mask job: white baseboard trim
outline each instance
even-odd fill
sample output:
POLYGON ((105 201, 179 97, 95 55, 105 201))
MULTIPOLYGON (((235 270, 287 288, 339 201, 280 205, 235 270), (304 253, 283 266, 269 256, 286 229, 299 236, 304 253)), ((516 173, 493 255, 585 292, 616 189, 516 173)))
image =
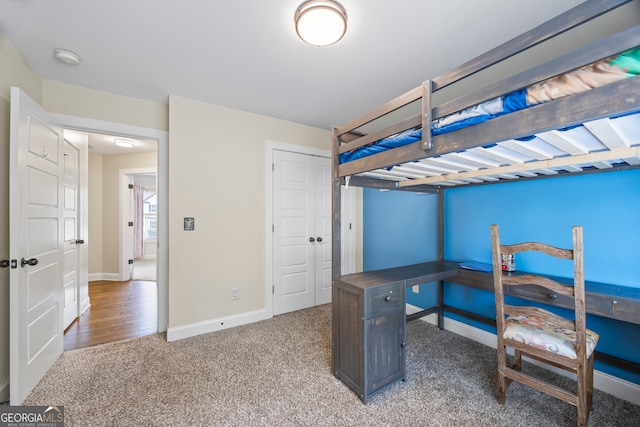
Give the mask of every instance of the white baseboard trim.
POLYGON ((10 397, 9 390, 10 392, 9 383, 9 377, 8 377, 0 383, 0 402, 5 402, 9 400, 9 395, 10 397))
MULTIPOLYGON (((632 403, 636 405, 640 405, 640 385, 625 380, 594 369, 594 388, 616 397, 632 403)), ((483 330, 467 324, 445 317, 444 322, 444 329, 480 343, 489 347, 497 349, 497 338, 495 334, 483 330)), ((527 359, 528 362, 541 366, 565 376, 575 378, 575 376, 561 369, 548 366, 534 360, 527 359)), ((437 326, 437 315, 432 314, 419 319, 437 326)), ((412 314, 422 310, 418 307, 408 304, 406 310, 407 314, 412 314)))
POLYGON ((170 342, 206 333, 213 332, 247 324, 267 319, 271 317, 265 309, 253 311, 225 317, 190 324, 176 327, 171 327, 167 329, 167 341, 170 342))
POLYGON ((115 273, 91 273, 89 274, 88 275, 88 280, 89 282, 94 281, 120 281, 120 277, 119 274, 115 273))

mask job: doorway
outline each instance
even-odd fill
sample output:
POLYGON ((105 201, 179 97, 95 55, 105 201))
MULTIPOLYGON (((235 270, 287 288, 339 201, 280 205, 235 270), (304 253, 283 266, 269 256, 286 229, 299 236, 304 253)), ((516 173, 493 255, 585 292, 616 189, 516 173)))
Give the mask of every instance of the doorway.
POLYGON ((87 243, 88 251, 88 292, 91 305, 80 312, 79 316, 69 328, 65 328, 64 345, 66 349, 80 348, 121 339, 132 338, 157 331, 158 319, 158 293, 156 288, 157 224, 158 207, 157 184, 158 141, 83 130, 68 130, 64 133, 71 139, 84 139, 89 147, 87 174, 87 185, 89 194, 87 243), (136 239, 140 247, 139 259, 143 257, 143 245, 148 246, 144 255, 146 263, 152 262, 144 271, 145 283, 129 281, 133 279, 143 279, 131 275, 134 259, 133 242, 127 241, 125 233, 117 230, 131 230, 135 227, 122 227, 134 223, 141 236, 144 230, 146 240, 136 239), (146 213, 140 210, 141 221, 128 213, 135 211, 132 199, 134 191, 139 194, 140 200, 147 198, 146 213), (113 326, 112 331, 100 330, 101 323, 107 322, 113 326), (145 166, 136 169, 130 166, 145 166), (151 299, 146 302, 143 297, 151 299))
MULTIPOLYGON (((166 332, 168 322, 168 245, 168 226, 167 222, 168 212, 168 132, 135 126, 71 116, 59 115, 60 120, 67 129, 104 135, 114 135, 143 140, 152 141, 156 144, 157 192, 157 258, 157 332, 166 332)), ((116 260, 119 253, 118 248, 106 248, 114 252, 116 260)), ((106 277, 110 280, 118 280, 117 274, 116 277, 106 277)))
POLYGON ((157 278, 157 251, 158 243, 157 214, 158 202, 157 179, 157 168, 151 168, 119 169, 119 194, 120 214, 119 225, 120 235, 119 258, 119 267, 120 281, 131 280, 156 282, 157 278))

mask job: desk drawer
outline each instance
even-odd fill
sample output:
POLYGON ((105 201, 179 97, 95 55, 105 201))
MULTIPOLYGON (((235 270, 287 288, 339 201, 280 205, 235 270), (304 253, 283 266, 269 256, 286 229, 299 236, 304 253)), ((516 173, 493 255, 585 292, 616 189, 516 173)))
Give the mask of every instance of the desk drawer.
POLYGON ((368 289, 368 297, 365 299, 367 307, 366 308, 369 316, 374 316, 381 312, 382 312, 392 309, 402 308, 404 304, 404 281, 389 284, 368 289))
MULTIPOLYGON (((516 286, 510 285, 508 293, 509 295, 561 307, 572 309, 574 308, 573 298, 565 295, 561 295, 538 286, 532 285, 524 285, 516 286)), ((586 294, 586 310, 591 313, 609 316, 613 315, 613 300, 605 296, 593 294, 586 294)))

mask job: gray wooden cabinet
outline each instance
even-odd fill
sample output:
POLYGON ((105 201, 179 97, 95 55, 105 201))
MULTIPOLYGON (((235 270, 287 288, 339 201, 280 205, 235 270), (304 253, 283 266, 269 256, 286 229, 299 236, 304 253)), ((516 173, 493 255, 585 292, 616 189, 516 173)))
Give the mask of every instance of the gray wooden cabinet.
POLYGON ((334 284, 333 317, 333 374, 352 389, 365 404, 370 395, 406 377, 406 330, 404 280, 392 283, 336 280, 334 284))

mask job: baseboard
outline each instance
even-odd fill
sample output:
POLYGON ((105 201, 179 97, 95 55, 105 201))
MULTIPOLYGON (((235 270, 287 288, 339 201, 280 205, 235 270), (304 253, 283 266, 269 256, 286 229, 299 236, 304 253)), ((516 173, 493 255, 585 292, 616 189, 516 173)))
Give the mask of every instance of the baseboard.
POLYGON ((115 273, 91 273, 89 274, 88 275, 88 280, 89 282, 94 281, 120 281, 120 277, 119 274, 115 273))
POLYGON ((10 390, 9 385, 10 385, 9 381, 9 377, 8 376, 5 380, 0 383, 0 402, 7 402, 9 399, 9 392, 10 390))
MULTIPOLYGON (((636 405, 640 405, 640 385, 625 380, 594 369, 594 388, 616 397, 632 403, 636 405)), ((497 338, 495 334, 483 330, 467 324, 445 317, 444 320, 444 329, 480 343, 489 347, 497 349, 497 338)), ((531 363, 543 366, 548 369, 565 376, 571 377, 571 374, 561 369, 550 367, 534 360, 527 359, 531 363)), ((432 314, 419 319, 437 326, 437 315, 432 314)), ((422 310, 418 307, 408 304, 406 310, 407 314, 412 314, 422 310)))
POLYGON ((252 323, 270 318, 265 309, 253 311, 206 321, 175 327, 171 327, 167 329, 167 341, 170 342, 206 333, 213 332, 252 323))

